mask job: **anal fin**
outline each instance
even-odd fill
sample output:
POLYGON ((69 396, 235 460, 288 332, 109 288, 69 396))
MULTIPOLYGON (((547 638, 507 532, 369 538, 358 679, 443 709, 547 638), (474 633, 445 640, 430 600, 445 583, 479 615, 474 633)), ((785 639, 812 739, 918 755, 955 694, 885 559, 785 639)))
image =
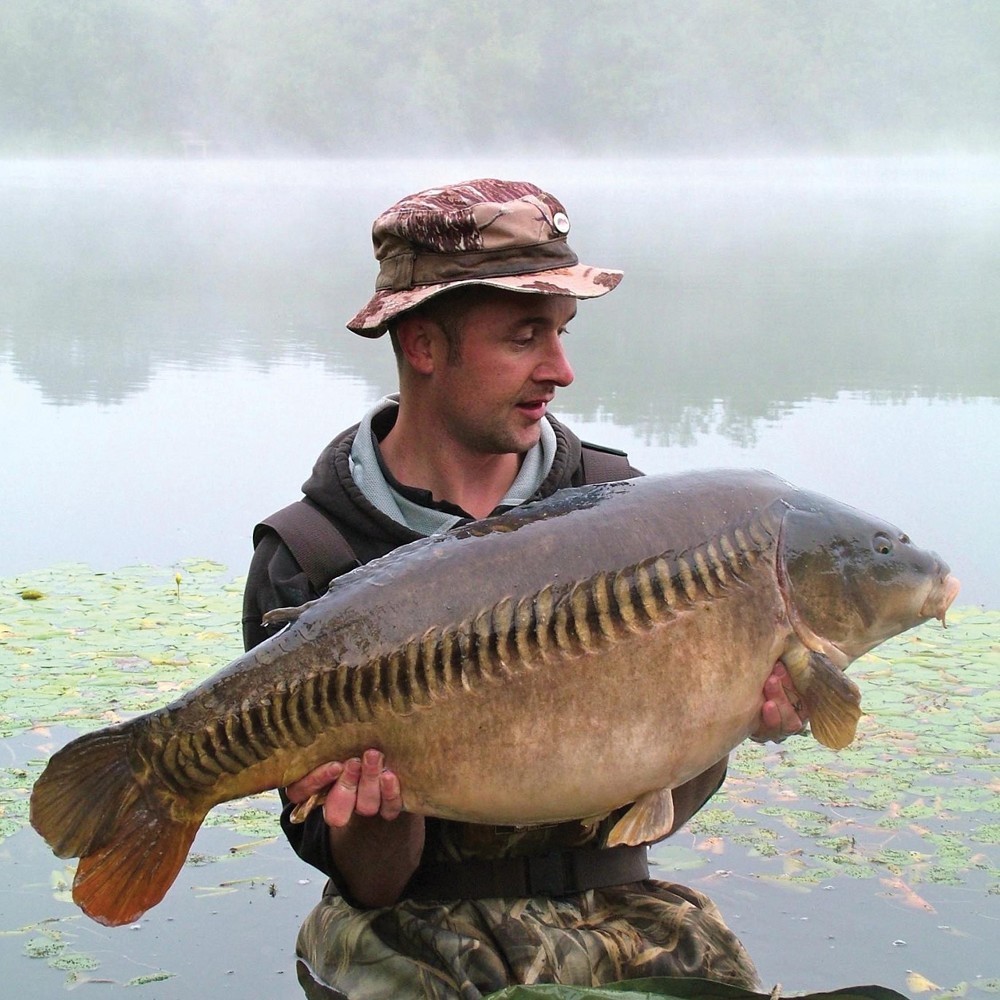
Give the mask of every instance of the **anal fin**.
POLYGON ((306 800, 297 804, 290 812, 288 818, 289 822, 293 824, 300 824, 304 822, 315 808, 323 805, 327 795, 327 789, 313 794, 306 800))
POLYGON ((622 845, 633 846, 658 840, 666 836, 672 827, 674 814, 672 793, 670 789, 658 789, 642 794, 610 831, 607 843, 609 847, 622 845))

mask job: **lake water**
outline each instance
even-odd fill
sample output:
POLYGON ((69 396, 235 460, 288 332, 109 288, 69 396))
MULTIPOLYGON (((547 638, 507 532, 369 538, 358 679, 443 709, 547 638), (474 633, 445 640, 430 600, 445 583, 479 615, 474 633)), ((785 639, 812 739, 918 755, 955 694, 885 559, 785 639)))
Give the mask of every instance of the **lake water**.
MULTIPOLYGON (((1000 609, 1000 529, 994 509, 1000 478, 1000 160, 506 161, 430 162, 0 162, 0 446, 3 456, 0 577, 30 581, 32 572, 63 562, 83 562, 98 570, 204 556, 244 572, 253 522, 294 498, 324 443, 396 384, 388 342, 357 339, 342 325, 370 295, 375 271, 369 236, 371 219, 400 196, 425 186, 482 175, 524 177, 558 194, 573 221, 571 241, 583 261, 626 270, 620 289, 599 301, 583 303, 567 342, 578 380, 559 394, 553 409, 583 436, 625 449, 647 473, 713 466, 758 466, 896 522, 920 544, 938 550, 964 583, 959 603, 1000 609)), ((302 907, 260 898, 276 911, 266 934, 231 911, 226 924, 249 942, 248 960, 265 944, 284 962, 302 907)), ((762 905, 743 932, 761 964, 777 970, 784 949, 759 929, 774 917, 762 905)), ((6 841, 46 870, 45 851, 25 831, 6 841)), ((816 985, 859 982, 866 964, 853 953, 842 972, 816 985)), ((218 967, 232 958, 186 950, 194 969, 218 967)), ((196 996, 190 987, 174 984, 156 997, 196 996)), ((796 945, 795 965, 809 967, 808 944, 796 945)), ((296 996, 294 982, 268 996, 296 996)), ((242 966, 234 981, 255 982, 242 966)), ((811 988, 805 974, 788 987, 811 988)), ((824 919, 845 919, 834 905, 824 919)), ((782 944, 800 933, 785 926, 782 944)))
POLYGON ((996 444, 1000 428, 1000 190, 997 161, 794 160, 703 162, 126 163, 114 162, 7 163, 0 166, 0 439, 5 458, 2 575, 71 559, 103 567, 204 555, 243 571, 253 521, 294 497, 323 444, 395 383, 388 343, 353 337, 342 325, 369 296, 374 274, 369 237, 371 218, 402 194, 425 185, 490 172, 532 178, 566 202, 580 259, 624 268, 626 279, 611 296, 583 304, 568 341, 578 380, 557 397, 555 410, 585 435, 627 449, 646 472, 714 465, 757 465, 890 519, 949 560, 964 583, 963 602, 1000 603, 999 530, 991 505, 1000 483, 996 444))

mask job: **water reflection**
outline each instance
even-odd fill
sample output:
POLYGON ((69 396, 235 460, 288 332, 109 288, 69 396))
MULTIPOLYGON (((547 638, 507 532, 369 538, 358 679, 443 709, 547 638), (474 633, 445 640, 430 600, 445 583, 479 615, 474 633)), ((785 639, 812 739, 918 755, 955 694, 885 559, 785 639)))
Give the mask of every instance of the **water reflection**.
POLYGON ((658 435, 666 443, 682 443, 704 427, 710 409, 720 402, 725 412, 719 429, 744 443, 760 418, 773 418, 805 399, 832 399, 843 389, 888 402, 915 395, 946 398, 996 395, 1000 382, 1000 351, 995 334, 1000 316, 1000 252, 1000 186, 988 175, 936 172, 925 162, 900 171, 861 160, 846 164, 821 162, 780 165, 767 175, 760 164, 723 165, 701 171, 695 165, 667 174, 659 188, 643 185, 640 196, 658 207, 641 218, 643 204, 637 204, 627 224, 601 234, 628 272, 616 302, 612 326, 621 332, 613 355, 601 350, 597 338, 581 338, 578 355, 603 354, 607 359, 606 375, 592 385, 594 407, 613 409, 618 420, 658 435))
MULTIPOLYGON (((573 244, 584 260, 626 268, 626 281, 612 296, 582 306, 569 343, 578 382, 558 396, 558 410, 584 436, 628 448, 636 465, 651 472, 710 465, 758 465, 899 523, 921 543, 939 550, 966 584, 960 602, 999 606, 996 437, 1000 432, 1000 187, 997 161, 799 161, 779 163, 64 163, 0 164, 0 448, 5 456, 0 578, 77 558, 98 569, 200 556, 222 560, 238 576, 249 561, 251 525, 292 498, 324 443, 395 382, 389 345, 352 337, 342 324, 368 296, 374 276, 368 233, 372 217, 398 196, 426 185, 489 173, 530 178, 563 198, 574 222, 573 244)), ((891 938, 928 942, 928 918, 955 943, 938 950, 950 984, 983 968, 982 921, 967 887, 935 886, 936 917, 904 910, 847 880, 808 907, 767 895, 769 883, 717 873, 702 880, 767 970, 811 989, 817 949, 833 949, 845 983, 869 975, 871 955, 831 936, 846 911, 860 916, 858 939, 882 948, 886 974, 900 982, 910 962, 891 938), (749 914, 774 913, 766 926, 749 914)), ((217 991, 253 976, 289 975, 270 995, 296 995, 289 967, 270 957, 238 965, 235 977, 199 954, 204 914, 192 922, 184 894, 175 894, 162 914, 144 922, 143 962, 183 968, 176 994, 203 993, 207 969, 217 991)), ((296 886, 302 870, 286 855, 246 874, 279 879, 279 895, 235 893, 212 904, 212 919, 295 928, 314 889, 296 886)), ((40 871, 15 883, 44 884, 50 860, 37 839, 30 850, 11 839, 6 861, 40 871)), ((13 900, 7 928, 47 917, 53 904, 45 891, 13 900)), ((8 937, 7 963, 29 993, 40 972, 24 968, 21 938, 8 937)), ((133 955, 100 946, 107 973, 125 981, 135 973, 133 955)), ((740 858, 739 871, 759 871, 760 858, 740 858)), ((191 870, 192 889, 218 879, 191 870)), ((286 955, 291 939, 283 930, 274 943, 286 955)))
MULTIPOLYGON (((618 293, 582 308, 571 347, 577 368, 601 372, 570 390, 574 409, 590 417, 606 413, 667 443, 687 441, 721 403, 724 433, 745 441, 760 418, 772 418, 797 402, 853 390, 881 399, 993 396, 1000 385, 998 250, 1000 243, 1000 198, 993 161, 859 161, 621 163, 616 166, 497 164, 495 172, 531 176, 564 198, 575 223, 573 244, 584 259, 626 268, 626 279, 618 293)), ((11 164, 0 167, 0 212, 6 231, 0 258, 0 351, 20 379, 36 384, 51 404, 118 403, 145 389, 163 366, 209 367, 234 358, 264 368, 286 357, 321 357, 330 368, 380 382, 391 374, 384 344, 363 345, 343 330, 343 322, 369 294, 374 272, 368 235, 372 216, 400 195, 423 184, 461 176, 466 165, 395 165, 300 163, 175 163, 11 164)))
MULTIPOLYGON (((0 291, 0 345, 20 378, 36 383, 48 401, 63 404, 87 402, 117 403, 145 389, 160 366, 209 367, 227 359, 249 360, 263 367, 289 353, 298 356, 323 351, 339 294, 340 275, 330 276, 350 239, 341 226, 336 182, 316 192, 305 173, 290 168, 142 163, 93 164, 54 163, 0 167, 0 208, 10 232, 3 251, 5 280, 0 291)), ((365 230, 352 234, 363 252, 365 230)), ((352 255, 360 272, 365 260, 360 252, 352 255)))
POLYGON ((352 336, 342 325, 369 296, 375 271, 369 236, 372 217, 400 195, 436 183, 489 173, 533 179, 565 200, 573 223, 572 245, 585 261, 625 268, 627 278, 614 294, 582 305, 567 342, 578 381, 558 395, 555 410, 585 437, 628 449, 638 467, 650 472, 716 465, 762 467, 900 524, 924 545, 939 549, 965 583, 962 600, 996 607, 1000 581, 994 558, 1000 542, 989 504, 1000 484, 994 444, 1000 429, 1000 187, 997 161, 820 161, 593 162, 0 163, 0 433, 8 530, 0 548, 0 577, 72 559, 107 568, 205 555, 241 572, 249 558, 251 525, 293 498, 325 443, 396 382, 389 344, 352 336))

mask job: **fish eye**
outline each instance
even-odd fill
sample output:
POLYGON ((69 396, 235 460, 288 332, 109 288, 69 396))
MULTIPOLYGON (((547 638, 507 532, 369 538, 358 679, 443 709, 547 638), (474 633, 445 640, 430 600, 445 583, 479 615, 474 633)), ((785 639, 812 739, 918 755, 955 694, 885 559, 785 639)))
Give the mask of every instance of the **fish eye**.
POLYGON ((883 532, 878 532, 873 536, 872 545, 875 552, 881 555, 887 555, 892 553, 893 549, 893 540, 889 535, 883 532))

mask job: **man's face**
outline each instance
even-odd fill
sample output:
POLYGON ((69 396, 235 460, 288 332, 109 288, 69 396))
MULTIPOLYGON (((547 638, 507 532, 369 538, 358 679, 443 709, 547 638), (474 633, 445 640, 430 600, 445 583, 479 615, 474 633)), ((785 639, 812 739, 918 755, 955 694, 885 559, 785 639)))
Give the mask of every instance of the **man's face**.
POLYGON ((471 302, 461 318, 459 355, 436 365, 432 384, 437 408, 448 434, 468 450, 484 454, 525 453, 540 439, 540 423, 558 387, 570 385, 574 376, 564 352, 561 336, 576 313, 576 299, 568 297, 484 289, 484 294, 471 302))

